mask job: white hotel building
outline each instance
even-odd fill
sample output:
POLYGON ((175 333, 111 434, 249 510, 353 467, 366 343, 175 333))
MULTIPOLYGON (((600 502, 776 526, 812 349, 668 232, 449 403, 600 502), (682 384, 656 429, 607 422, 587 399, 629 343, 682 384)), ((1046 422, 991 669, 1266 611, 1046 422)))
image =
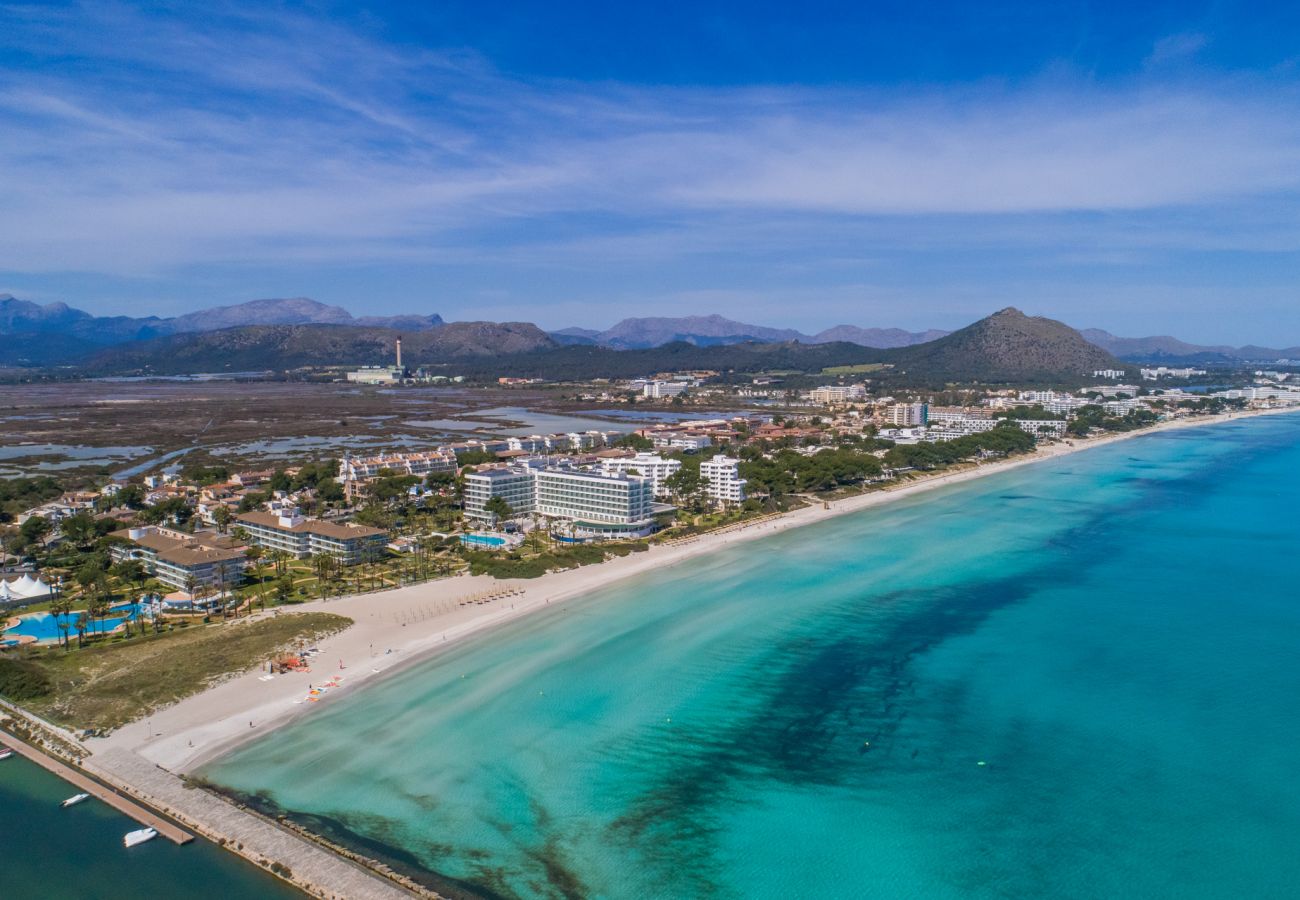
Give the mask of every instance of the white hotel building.
POLYGON ((851 385, 824 385, 812 390, 808 394, 808 398, 811 402, 821 404, 831 404, 844 403, 863 400, 866 395, 865 384, 853 384, 851 385))
POLYGON ((705 434, 670 431, 653 431, 649 436, 655 449, 678 449, 690 452, 694 452, 712 445, 712 440, 710 436, 705 434))
MULTIPOLYGON (((989 431, 1002 424, 1003 420, 973 416, 945 418, 939 426, 930 430, 927 439, 941 441, 989 431)), ((1040 437, 1063 438, 1066 432, 1067 421, 1060 419, 1033 420, 1020 419, 1011 421, 1023 431, 1040 437)))
POLYGON ((508 467, 474 472, 465 478, 465 517, 472 520, 491 522, 494 516, 486 510, 486 505, 493 496, 501 496, 517 516, 536 514, 573 522, 573 536, 586 539, 646 536, 654 530, 653 484, 650 478, 630 475, 616 475, 557 468, 508 467))
POLYGON ((691 385, 687 382, 671 381, 646 381, 642 389, 643 395, 648 398, 659 399, 673 397, 683 393, 689 389, 691 385))
POLYGON ((744 501, 746 481, 738 476, 739 460, 725 455, 718 455, 701 463, 700 472, 707 484, 707 493, 710 498, 721 504, 737 504, 744 501))
POLYGON ((423 476, 435 472, 456 472, 457 464, 454 452, 446 447, 426 452, 401 453, 368 457, 344 457, 339 481, 364 480, 377 477, 381 471, 387 470, 403 475, 423 476))
POLYGON ((654 496, 665 496, 668 492, 666 479, 681 469, 681 461, 672 459, 666 459, 656 454, 641 452, 632 457, 603 460, 601 464, 602 473, 606 476, 618 476, 632 474, 639 475, 650 479, 652 484, 652 492, 654 496))

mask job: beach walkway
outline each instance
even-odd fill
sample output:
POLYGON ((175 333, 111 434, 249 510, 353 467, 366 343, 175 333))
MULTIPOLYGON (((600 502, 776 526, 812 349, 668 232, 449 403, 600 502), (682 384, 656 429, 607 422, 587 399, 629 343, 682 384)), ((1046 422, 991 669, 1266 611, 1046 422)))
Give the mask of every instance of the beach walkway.
POLYGON ((87 793, 141 824, 153 828, 162 836, 179 845, 187 844, 194 839, 193 835, 115 791, 87 777, 76 770, 32 747, 6 732, 0 732, 0 742, 15 752, 59 777, 83 792, 87 793))
POLYGON ((245 811, 231 803, 204 790, 187 787, 183 781, 129 750, 114 748, 93 754, 87 761, 87 769, 118 783, 129 784, 143 800, 177 818, 204 835, 260 865, 279 863, 282 876, 315 897, 354 900, 410 900, 413 896, 436 897, 431 891, 409 889, 265 819, 245 811))

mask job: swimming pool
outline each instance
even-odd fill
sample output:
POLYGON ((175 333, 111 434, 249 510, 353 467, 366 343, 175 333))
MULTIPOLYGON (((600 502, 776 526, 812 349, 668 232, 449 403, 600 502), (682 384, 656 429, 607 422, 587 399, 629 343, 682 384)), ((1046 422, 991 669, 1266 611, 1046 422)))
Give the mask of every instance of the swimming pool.
MULTIPOLYGON (((42 612, 29 614, 19 617, 19 624, 3 632, 2 638, 12 638, 20 636, 35 637, 38 642, 56 642, 63 636, 55 617, 49 613, 42 612)), ((111 608, 110 615, 87 624, 87 634, 104 634, 110 632, 129 619, 134 619, 140 611, 140 604, 121 604, 111 608)), ((75 636, 76 632, 75 624, 78 612, 74 612, 65 617, 69 627, 69 634, 75 636)))
POLYGON ((463 544, 470 547, 475 547, 491 549, 500 549, 505 546, 507 542, 505 538, 497 535, 483 534, 463 534, 459 537, 463 544))

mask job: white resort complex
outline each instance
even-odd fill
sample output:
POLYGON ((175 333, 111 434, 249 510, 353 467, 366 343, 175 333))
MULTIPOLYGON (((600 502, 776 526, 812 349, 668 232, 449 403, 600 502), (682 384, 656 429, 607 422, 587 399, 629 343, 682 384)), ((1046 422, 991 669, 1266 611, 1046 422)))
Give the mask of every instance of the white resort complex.
POLYGON ((281 550, 296 558, 306 558, 319 554, 329 554, 345 566, 367 561, 368 556, 379 556, 387 542, 387 534, 382 530, 352 523, 342 524, 315 519, 308 519, 294 513, 281 515, 273 512, 249 512, 237 516, 236 523, 246 531, 252 543, 270 550, 281 550))
POLYGON ((572 521, 574 538, 599 538, 644 536, 654 529, 653 481, 640 475, 612 475, 561 468, 534 468, 515 466, 471 473, 465 477, 465 518, 482 522, 493 522, 497 517, 486 508, 493 497, 500 497, 509 506, 511 515, 527 516, 533 514, 572 521))

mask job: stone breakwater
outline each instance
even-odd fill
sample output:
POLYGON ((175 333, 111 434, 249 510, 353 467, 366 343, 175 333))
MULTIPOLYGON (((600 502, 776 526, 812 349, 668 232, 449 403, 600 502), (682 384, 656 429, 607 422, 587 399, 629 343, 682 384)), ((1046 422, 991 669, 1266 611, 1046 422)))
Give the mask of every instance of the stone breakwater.
POLYGON ((93 756, 87 761, 86 770, 128 786, 132 795, 177 819, 222 847, 236 853, 310 894, 325 900, 393 900, 417 896, 433 898, 438 896, 391 873, 371 870, 357 853, 343 858, 334 849, 234 804, 208 791, 195 788, 128 750, 112 749, 93 756))
POLYGON ((91 755, 71 734, 5 702, 0 740, 27 758, 139 822, 157 829, 160 834, 178 843, 188 843, 194 837, 176 822, 311 895, 326 900, 392 900, 415 897, 434 898, 438 895, 395 872, 356 853, 336 847, 296 826, 275 822, 211 792, 195 787, 128 750, 112 748, 91 755))

